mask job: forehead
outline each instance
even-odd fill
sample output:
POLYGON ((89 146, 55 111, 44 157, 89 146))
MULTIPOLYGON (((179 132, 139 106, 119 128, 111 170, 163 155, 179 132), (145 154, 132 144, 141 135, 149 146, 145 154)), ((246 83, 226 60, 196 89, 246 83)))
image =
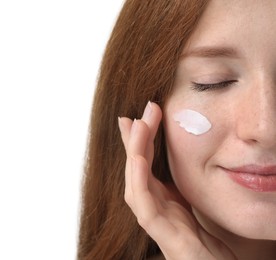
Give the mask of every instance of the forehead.
POLYGON ((276 45, 276 0, 211 0, 206 10, 201 18, 197 27, 189 41, 185 49, 201 47, 201 45, 221 45, 222 43, 226 43, 235 47, 248 49, 250 46, 259 47, 271 47, 271 45, 276 45))

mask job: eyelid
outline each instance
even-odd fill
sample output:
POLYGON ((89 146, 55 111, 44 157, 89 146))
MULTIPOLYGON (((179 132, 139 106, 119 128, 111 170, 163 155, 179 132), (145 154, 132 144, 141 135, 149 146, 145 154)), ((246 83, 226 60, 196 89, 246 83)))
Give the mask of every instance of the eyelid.
POLYGON ((227 81, 223 81, 215 83, 210 83, 204 84, 202 83, 192 82, 192 88, 197 91, 204 91, 209 90, 222 89, 234 84, 238 82, 238 80, 225 80, 227 81))

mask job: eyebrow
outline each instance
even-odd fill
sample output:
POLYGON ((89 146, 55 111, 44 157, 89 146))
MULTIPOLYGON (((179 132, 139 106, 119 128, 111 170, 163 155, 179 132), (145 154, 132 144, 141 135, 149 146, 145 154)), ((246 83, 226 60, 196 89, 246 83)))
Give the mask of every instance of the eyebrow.
POLYGON ((193 57, 212 58, 226 57, 229 58, 238 58, 241 56, 237 50, 235 48, 223 46, 214 46, 216 47, 210 46, 205 46, 201 47, 198 47, 183 53, 181 56, 181 59, 189 57, 193 57))

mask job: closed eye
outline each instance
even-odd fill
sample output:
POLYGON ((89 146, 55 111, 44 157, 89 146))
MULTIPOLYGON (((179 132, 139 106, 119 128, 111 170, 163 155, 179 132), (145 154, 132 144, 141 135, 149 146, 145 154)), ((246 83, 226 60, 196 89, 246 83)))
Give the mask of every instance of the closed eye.
POLYGON ((229 86, 234 84, 235 83, 239 81, 237 80, 227 80, 229 81, 225 81, 216 83, 204 84, 200 83, 192 82, 192 88, 197 91, 201 92, 203 91, 210 90, 221 89, 229 86))

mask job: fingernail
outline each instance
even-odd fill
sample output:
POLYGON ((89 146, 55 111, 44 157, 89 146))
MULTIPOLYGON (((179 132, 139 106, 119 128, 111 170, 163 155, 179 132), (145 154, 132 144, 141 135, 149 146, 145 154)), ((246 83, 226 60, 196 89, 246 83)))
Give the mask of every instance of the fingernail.
POLYGON ((146 121, 150 119, 152 112, 152 105, 150 101, 148 102, 143 115, 143 119, 146 121))

